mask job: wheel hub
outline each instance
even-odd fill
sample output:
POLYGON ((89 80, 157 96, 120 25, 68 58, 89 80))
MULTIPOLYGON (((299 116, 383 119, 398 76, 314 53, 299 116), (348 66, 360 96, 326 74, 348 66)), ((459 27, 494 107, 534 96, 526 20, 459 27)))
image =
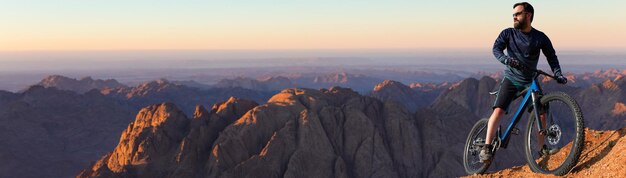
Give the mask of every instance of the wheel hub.
POLYGON ((562 132, 559 126, 555 124, 553 125, 552 125, 548 128, 547 133, 548 133, 547 136, 548 143, 551 145, 555 145, 558 143, 559 143, 562 133, 562 132))
POLYGON ((483 138, 476 138, 473 142, 473 144, 472 144, 470 149, 468 150, 471 154, 472 155, 478 155, 479 152, 482 146, 485 145, 485 142, 483 138))

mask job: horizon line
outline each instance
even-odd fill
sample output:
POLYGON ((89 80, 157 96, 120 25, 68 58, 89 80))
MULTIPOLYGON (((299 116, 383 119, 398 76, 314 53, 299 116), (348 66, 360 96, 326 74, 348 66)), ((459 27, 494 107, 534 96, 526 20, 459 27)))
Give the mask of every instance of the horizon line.
MULTIPOLYGON (((439 47, 408 47, 404 48, 225 48, 221 49, 213 48, 152 48, 144 49, 140 48, 128 49, 28 49, 6 50, 0 50, 0 53, 8 53, 31 52, 129 52, 152 51, 191 51, 189 52, 198 51, 326 51, 365 51, 369 50, 376 51, 386 51, 384 50, 392 51, 396 50, 400 51, 409 50, 430 50, 443 51, 454 50, 473 51, 478 50, 485 51, 483 50, 491 51, 491 48, 462 47, 451 47, 447 48, 439 47)), ((617 52, 626 52, 626 48, 616 47, 605 48, 564 48, 556 49, 557 51, 584 52, 606 51, 617 52)))

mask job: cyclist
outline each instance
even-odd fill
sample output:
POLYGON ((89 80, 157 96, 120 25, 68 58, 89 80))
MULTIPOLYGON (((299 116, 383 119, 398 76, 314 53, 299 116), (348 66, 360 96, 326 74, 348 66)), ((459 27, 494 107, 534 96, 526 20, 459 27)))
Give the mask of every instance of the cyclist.
MULTIPOLYGON (((501 82, 493 108, 493 112, 489 119, 486 136, 486 144, 481 150, 479 155, 481 162, 487 162, 491 161, 493 155, 492 150, 492 143, 496 128, 502 115, 508 112, 508 108, 510 104, 515 97, 516 93, 526 88, 532 82, 534 73, 530 69, 536 69, 541 50, 546 57, 558 83, 564 84, 568 81, 562 74, 557 56, 549 38, 542 32, 536 29, 531 26, 534 16, 534 9, 531 4, 524 2, 513 4, 513 16, 514 28, 508 28, 503 30, 496 39, 493 48, 493 54, 499 61, 507 66, 504 72, 504 77, 501 82), (503 54, 506 48, 508 55, 503 54)), ((554 154, 557 150, 547 148, 543 142, 543 136, 538 141, 543 147, 539 149, 540 155, 550 154, 554 154)), ((545 125, 545 114, 541 114, 540 118, 545 125)))

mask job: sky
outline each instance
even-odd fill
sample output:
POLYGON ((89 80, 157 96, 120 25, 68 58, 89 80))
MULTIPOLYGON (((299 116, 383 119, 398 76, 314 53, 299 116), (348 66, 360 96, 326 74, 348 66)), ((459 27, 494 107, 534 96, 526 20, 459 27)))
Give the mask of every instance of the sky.
MULTIPOLYGON (((169 49, 178 50, 271 49, 368 49, 457 48, 490 49, 496 36, 505 28, 512 26, 512 5, 519 1, 486 0, 476 1, 455 1, 443 0, 431 1, 389 0, 382 1, 362 0, 265 0, 211 1, 189 0, 172 1, 158 0, 11 0, 0 0, 0 51, 69 51, 92 50, 154 50, 169 49)), ((610 0, 597 1, 565 0, 548 1, 529 1, 535 8, 534 27, 549 35, 556 49, 626 49, 626 25, 623 21, 626 17, 623 11, 626 1, 610 0)))

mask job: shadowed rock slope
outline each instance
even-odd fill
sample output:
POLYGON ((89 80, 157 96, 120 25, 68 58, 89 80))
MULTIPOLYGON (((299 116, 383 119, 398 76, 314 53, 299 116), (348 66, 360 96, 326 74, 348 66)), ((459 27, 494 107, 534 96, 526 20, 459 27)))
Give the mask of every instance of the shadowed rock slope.
POLYGON ((133 114, 128 107, 94 90, 83 94, 78 94, 74 92, 39 86, 33 86, 21 93, 0 92, 0 177, 67 177, 75 174, 87 165, 94 159, 96 159, 114 147, 119 138, 119 134, 132 119, 133 114))

